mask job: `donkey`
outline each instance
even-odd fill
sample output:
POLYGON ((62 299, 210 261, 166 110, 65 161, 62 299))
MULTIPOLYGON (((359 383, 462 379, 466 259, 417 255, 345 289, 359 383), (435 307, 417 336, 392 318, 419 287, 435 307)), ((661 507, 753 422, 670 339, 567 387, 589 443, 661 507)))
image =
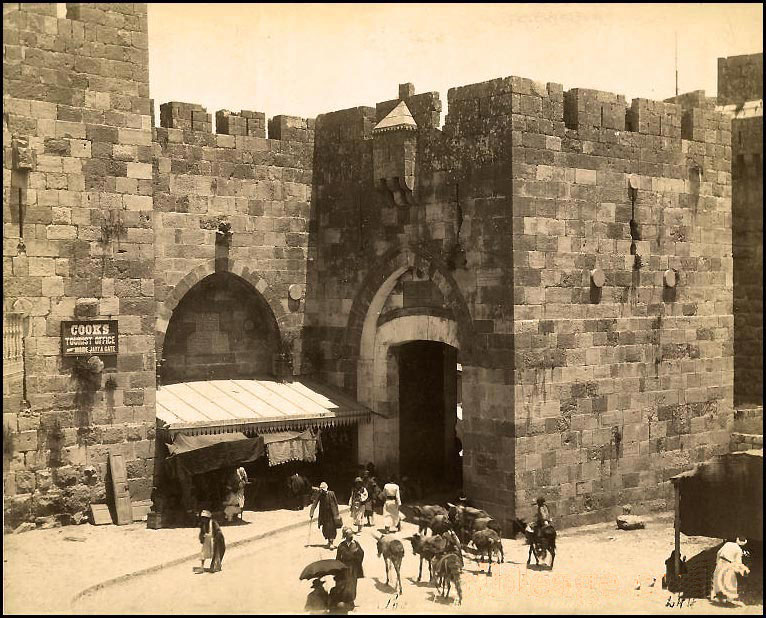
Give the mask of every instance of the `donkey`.
POLYGON ((471 540, 478 550, 479 556, 479 561, 483 558, 485 554, 488 556, 488 567, 487 576, 491 576, 492 557, 494 553, 502 553, 502 544, 500 536, 492 529, 487 528, 474 532, 471 540))
POLYGON ((453 583, 457 592, 457 598, 456 602, 459 606, 462 602, 462 591, 460 577, 462 571, 459 557, 453 553, 448 554, 432 559, 436 564, 437 571, 436 576, 437 589, 441 586, 440 592, 442 597, 448 597, 453 583))
POLYGON ((389 561, 393 564, 397 577, 398 588, 400 595, 402 592, 402 588, 400 572, 402 562, 405 552, 404 546, 401 541, 391 536, 383 535, 377 539, 377 548, 378 558, 382 555, 386 569, 386 585, 389 586, 389 561))
POLYGON ((531 563, 532 555, 534 555, 537 564, 539 565, 540 560, 545 560, 549 551, 551 555, 551 563, 549 568, 552 569, 555 560, 556 550, 556 532, 554 527, 550 525, 546 525, 540 531, 532 529, 523 519, 515 519, 513 522, 513 534, 514 538, 520 531, 524 533, 526 542, 530 547, 527 564, 531 563))
POLYGON ((439 535, 426 537, 418 533, 405 538, 411 542, 414 554, 420 557, 419 566, 418 581, 420 581, 422 576, 422 568, 423 560, 427 560, 429 567, 429 576, 433 580, 432 560, 434 557, 444 553, 447 543, 445 539, 439 535))
MULTIPOLYGON (((473 533, 488 529, 492 530, 497 533, 498 537, 502 540, 502 526, 497 520, 490 518, 478 518, 473 521, 473 533)), ((502 542, 500 542, 496 546, 500 554, 500 562, 504 562, 504 552, 502 542)))
POLYGON ((448 518, 447 515, 442 514, 438 514, 432 518, 428 526, 430 528, 432 535, 440 535, 448 530, 452 528, 452 527, 448 518))

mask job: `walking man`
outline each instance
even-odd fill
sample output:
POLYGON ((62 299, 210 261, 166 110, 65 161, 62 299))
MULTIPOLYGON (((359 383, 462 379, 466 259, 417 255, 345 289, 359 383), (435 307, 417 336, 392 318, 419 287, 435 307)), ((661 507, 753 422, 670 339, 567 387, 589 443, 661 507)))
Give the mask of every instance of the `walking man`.
POLYGON ((734 541, 730 540, 723 544, 717 553, 716 567, 713 576, 711 595, 711 601, 721 601, 727 604, 738 606, 745 605, 738 598, 738 588, 737 575, 743 576, 749 574, 749 568, 743 564, 743 546, 747 543, 746 539, 738 538, 734 541))
POLYGON ((394 479, 384 485, 383 490, 385 503, 384 504, 384 513, 385 529, 387 533, 395 530, 401 530, 400 514, 399 509, 402 503, 399 486, 394 479))
POLYGON ((351 511, 352 520, 357 527, 357 533, 361 533, 361 532, 365 510, 365 504, 368 498, 368 494, 367 490, 363 485, 362 478, 357 477, 354 482, 354 486, 351 493, 349 504, 351 511))
POLYGON ((222 561, 225 551, 225 542, 223 534, 219 525, 212 517, 211 511, 203 510, 200 514, 200 525, 199 540, 202 545, 200 557, 201 561, 201 568, 204 572, 204 563, 207 558, 211 560, 209 572, 216 572, 222 570, 222 561))
POLYGON ((312 519, 317 506, 319 506, 318 525, 328 543, 327 547, 332 550, 337 533, 337 529, 341 527, 342 523, 339 513, 337 498, 334 492, 330 491, 326 482, 322 482, 319 488, 319 492, 310 509, 310 520, 312 519))
MULTIPOLYGON (((367 492, 367 499, 364 504, 364 512, 367 522, 366 526, 372 526, 374 523, 374 516, 375 502, 378 496, 379 488, 370 470, 368 468, 363 475, 363 483, 367 492)), ((368 464, 369 467, 372 464, 368 464)))

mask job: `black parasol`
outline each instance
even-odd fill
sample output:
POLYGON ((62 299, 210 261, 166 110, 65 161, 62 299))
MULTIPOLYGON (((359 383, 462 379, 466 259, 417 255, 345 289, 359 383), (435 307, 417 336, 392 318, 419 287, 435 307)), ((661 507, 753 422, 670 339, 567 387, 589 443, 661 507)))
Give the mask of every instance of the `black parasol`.
POLYGON ((336 575, 341 573, 349 567, 339 560, 331 559, 325 559, 313 562, 304 568, 299 578, 300 580, 320 578, 327 575, 336 575))

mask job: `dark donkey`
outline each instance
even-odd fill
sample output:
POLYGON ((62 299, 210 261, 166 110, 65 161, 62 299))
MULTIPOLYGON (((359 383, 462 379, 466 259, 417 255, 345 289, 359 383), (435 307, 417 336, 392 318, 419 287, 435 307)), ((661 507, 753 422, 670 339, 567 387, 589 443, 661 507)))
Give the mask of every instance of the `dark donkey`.
POLYGON ((549 525, 543 527, 542 530, 532 530, 523 519, 515 519, 512 526, 513 530, 512 532, 514 539, 519 532, 524 533, 526 542, 530 547, 527 564, 531 564, 531 560, 533 553, 538 566, 541 560, 545 560, 549 551, 551 555, 551 563, 549 568, 552 569, 555 560, 556 548, 556 532, 554 527, 549 525))
POLYGON ((293 510, 303 509, 310 500, 312 488, 311 484, 306 477, 296 472, 286 479, 286 485, 291 504, 293 510))
POLYGON ((444 553, 447 545, 446 541, 441 535, 429 536, 425 536, 418 533, 405 538, 411 542, 414 554, 419 556, 419 566, 418 581, 420 581, 422 576, 422 568, 423 560, 427 560, 429 567, 429 578, 433 581, 432 559, 444 553))
POLYGON ((462 590, 460 578, 462 569, 460 559, 457 554, 451 553, 433 558, 432 561, 436 563, 436 567, 437 571, 436 576, 437 589, 439 589, 442 597, 448 598, 453 583, 457 594, 456 604, 462 604, 462 590))

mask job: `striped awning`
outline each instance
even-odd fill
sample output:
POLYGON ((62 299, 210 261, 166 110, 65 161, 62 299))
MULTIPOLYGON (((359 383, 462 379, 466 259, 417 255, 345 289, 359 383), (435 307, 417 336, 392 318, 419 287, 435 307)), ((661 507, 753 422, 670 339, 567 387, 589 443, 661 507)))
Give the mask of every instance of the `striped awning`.
POLYGON ((297 376, 291 382, 272 379, 248 379, 197 381, 165 385, 157 390, 157 413, 158 427, 172 435, 179 433, 194 435, 225 433, 236 431, 251 436, 275 431, 300 430, 310 427, 326 427, 368 420, 372 412, 336 388, 297 376))

